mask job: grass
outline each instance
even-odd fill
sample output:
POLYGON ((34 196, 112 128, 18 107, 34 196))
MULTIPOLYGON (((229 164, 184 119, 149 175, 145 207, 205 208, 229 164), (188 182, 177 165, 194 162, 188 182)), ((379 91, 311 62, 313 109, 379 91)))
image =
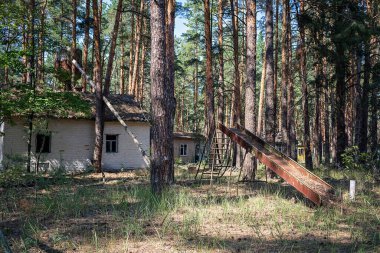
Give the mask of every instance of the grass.
POLYGON ((56 175, 52 177, 42 176, 33 179, 35 184, 31 186, 0 188, 0 228, 8 239, 14 252, 195 252, 376 252, 380 252, 380 186, 371 182, 368 177, 356 173, 352 174, 322 169, 315 172, 330 182, 344 198, 342 204, 329 208, 320 208, 310 207, 310 203, 289 186, 284 186, 277 180, 263 183, 228 185, 228 179, 212 185, 195 183, 184 168, 179 168, 176 184, 159 198, 151 193, 147 176, 141 173, 125 172, 106 175, 106 184, 98 175, 86 174, 74 176, 56 175), (357 199, 352 202, 347 199, 348 181, 351 177, 358 180, 357 199))

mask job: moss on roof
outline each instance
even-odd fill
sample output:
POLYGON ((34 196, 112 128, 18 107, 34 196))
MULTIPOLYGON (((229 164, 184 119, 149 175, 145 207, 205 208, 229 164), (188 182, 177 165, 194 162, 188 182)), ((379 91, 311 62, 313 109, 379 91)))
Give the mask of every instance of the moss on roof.
MULTIPOLYGON (((149 116, 147 112, 143 110, 139 103, 134 100, 132 96, 128 95, 123 95, 116 94, 112 95, 108 95, 108 99, 115 109, 119 114, 123 120, 130 121, 148 121, 149 116)), ((90 116, 88 115, 84 115, 80 113, 69 113, 68 118, 88 118, 95 119, 96 103, 95 94, 85 93, 79 93, 80 97, 85 101, 88 102, 91 108, 91 112, 90 116)), ((105 104, 105 121, 116 121, 117 119, 116 117, 105 104)))

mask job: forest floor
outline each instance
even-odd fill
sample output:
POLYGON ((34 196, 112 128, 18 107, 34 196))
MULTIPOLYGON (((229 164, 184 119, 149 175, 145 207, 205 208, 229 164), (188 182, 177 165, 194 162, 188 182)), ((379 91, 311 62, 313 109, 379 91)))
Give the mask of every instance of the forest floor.
POLYGON ((210 186, 208 182, 201 184, 193 180, 194 174, 189 174, 184 167, 177 169, 177 183, 160 198, 154 197, 150 192, 148 175, 140 172, 106 173, 104 183, 100 175, 86 174, 71 176, 60 175, 39 177, 32 186, 0 188, 0 227, 14 252, 145 252, 339 252, 380 252, 380 186, 375 184, 366 176, 359 173, 351 174, 326 170, 315 172, 328 181, 343 198, 343 202, 333 207, 314 207, 291 187, 279 179, 262 182, 236 184, 227 179, 210 186), (357 179, 357 195, 355 201, 348 201, 349 179, 357 179))

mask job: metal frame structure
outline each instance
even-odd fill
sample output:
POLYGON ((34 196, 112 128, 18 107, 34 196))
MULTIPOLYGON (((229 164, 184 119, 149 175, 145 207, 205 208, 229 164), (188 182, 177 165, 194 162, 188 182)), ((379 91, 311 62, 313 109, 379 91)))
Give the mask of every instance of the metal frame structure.
POLYGON ((223 132, 216 130, 213 135, 211 141, 207 141, 202 153, 202 155, 199 164, 198 162, 197 172, 194 179, 198 179, 198 175, 200 180, 210 180, 210 184, 214 180, 219 178, 223 176, 228 169, 233 168, 232 164, 232 146, 231 139, 226 136, 223 132), (202 161, 207 161, 202 168, 202 161))

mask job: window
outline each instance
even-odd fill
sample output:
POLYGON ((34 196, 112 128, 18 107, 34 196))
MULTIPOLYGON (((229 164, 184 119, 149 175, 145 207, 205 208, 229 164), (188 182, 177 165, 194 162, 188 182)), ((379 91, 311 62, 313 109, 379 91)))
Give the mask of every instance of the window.
POLYGON ((106 153, 117 153, 118 151, 118 135, 106 135, 106 153))
POLYGON ((37 134, 36 139, 36 153, 50 153, 51 151, 51 135, 47 134, 37 134))
POLYGON ((187 156, 187 144, 181 144, 180 147, 180 156, 187 156))

